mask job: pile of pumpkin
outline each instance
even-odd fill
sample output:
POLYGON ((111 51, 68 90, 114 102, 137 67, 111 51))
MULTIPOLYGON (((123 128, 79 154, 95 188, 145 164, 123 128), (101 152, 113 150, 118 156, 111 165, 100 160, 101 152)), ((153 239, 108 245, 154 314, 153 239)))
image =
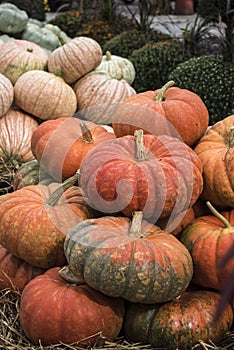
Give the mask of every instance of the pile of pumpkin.
POLYGON ((22 329, 33 344, 48 345, 62 343, 86 347, 105 344, 105 340, 115 340, 121 333, 131 341, 169 349, 189 349, 200 342, 220 342, 233 325, 233 300, 226 304, 218 318, 216 316, 225 284, 233 269, 234 259, 230 259, 221 267, 221 263, 234 242, 233 223, 234 193, 233 160, 233 132, 234 116, 230 116, 209 128, 209 117, 207 109, 200 97, 190 91, 176 87, 171 81, 161 88, 137 94, 131 86, 135 73, 130 61, 117 57, 110 69, 98 43, 91 38, 78 37, 57 48, 49 55, 35 43, 16 39, 2 45, 0 55, 0 155, 2 164, 11 164, 17 168, 13 181, 13 191, 0 196, 0 288, 21 291, 19 318, 22 329), (113 75, 118 65, 118 76, 113 75))

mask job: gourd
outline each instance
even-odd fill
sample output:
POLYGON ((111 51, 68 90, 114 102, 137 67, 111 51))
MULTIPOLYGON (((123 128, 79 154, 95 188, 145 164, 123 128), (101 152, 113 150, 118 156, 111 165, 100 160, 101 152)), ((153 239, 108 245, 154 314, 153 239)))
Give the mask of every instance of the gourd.
POLYGON ((7 113, 11 106, 13 102, 14 96, 14 91, 13 86, 10 80, 4 75, 0 73, 0 118, 5 114, 7 113))
POLYGON ((134 212, 132 220, 126 217, 112 216, 105 216, 95 219, 88 219, 73 227, 66 237, 64 245, 65 254, 69 265, 60 272, 62 276, 70 282, 83 279, 89 285, 107 295, 115 297, 122 297, 130 302, 151 303, 160 303, 174 299, 186 289, 193 275, 193 265, 191 257, 184 245, 175 237, 142 219, 142 212, 134 212))
POLYGON ((48 56, 47 54, 41 47, 34 43, 26 40, 14 39, 6 42, 1 46, 0 57, 0 72, 6 76, 12 83, 14 85, 20 76, 24 73, 31 70, 45 70, 47 66, 48 56))
POLYGON ((1 4, 0 5, 0 31, 4 33, 10 34, 14 34, 22 32, 25 29, 29 19, 27 14, 26 11, 18 9, 14 4, 8 3, 3 3, 1 4))
POLYGON ((106 55, 103 55, 102 60, 98 67, 94 68, 96 72, 106 72, 115 78, 119 80, 122 79, 126 80, 130 85, 132 84, 135 78, 135 74, 136 74, 134 66, 130 60, 126 58, 111 54, 110 51, 106 51, 106 55))
POLYGON ((71 86, 70 86, 60 77, 46 71, 32 70, 23 74, 17 81, 14 87, 15 100, 15 104, 23 110, 43 120, 54 119, 71 116, 76 112, 77 104, 75 93, 71 86))
POLYGON ((75 344, 80 347, 86 347, 98 345, 103 346, 106 341, 113 341, 118 335, 122 327, 125 308, 122 298, 113 298, 106 296, 90 287, 86 283, 72 284, 68 284, 59 274, 60 267, 55 267, 48 270, 42 275, 35 278, 27 284, 22 293, 19 314, 20 324, 26 335, 32 343, 51 346, 59 343, 68 344, 75 344))
POLYGON ((45 49, 52 51, 54 50, 61 45, 57 35, 50 30, 44 27, 45 26, 41 27, 36 24, 32 23, 28 23, 27 26, 22 35, 22 39, 30 41, 36 44, 45 49))
POLYGON ((117 137, 133 134, 136 129, 143 129, 145 133, 151 133, 159 136, 162 132, 160 128, 162 122, 167 122, 170 136, 174 128, 183 141, 190 146, 193 146, 206 132, 209 122, 209 116, 208 111, 204 103, 200 97, 191 91, 173 86, 175 81, 169 81, 160 89, 153 91, 147 91, 135 94, 124 100, 124 103, 117 105, 112 116, 112 126, 117 137))

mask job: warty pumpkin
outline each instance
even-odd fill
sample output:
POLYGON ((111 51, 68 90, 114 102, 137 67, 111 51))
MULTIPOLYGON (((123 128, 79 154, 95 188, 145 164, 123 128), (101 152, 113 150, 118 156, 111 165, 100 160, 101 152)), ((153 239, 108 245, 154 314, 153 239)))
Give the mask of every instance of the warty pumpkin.
POLYGON ((113 341, 118 335, 122 326, 125 309, 122 298, 111 298, 93 289, 85 283, 81 283, 76 285, 67 283, 59 274, 60 268, 55 267, 48 270, 42 275, 29 282, 22 292, 19 316, 21 325, 26 335, 34 344, 51 345, 57 344, 61 342, 68 345, 76 343, 79 347, 86 347, 99 344, 102 345, 107 341, 113 341))
POLYGON ((0 56, 0 73, 4 74, 12 83, 14 85, 20 76, 24 73, 28 71, 35 70, 46 70, 47 66, 48 56, 44 49, 32 42, 26 40, 18 39, 6 41, 1 47, 0 56))
POLYGON ((13 291, 17 291, 22 292, 27 283, 38 275, 45 273, 45 269, 34 267, 29 264, 23 260, 16 257, 7 251, 4 247, 0 245, 0 290, 7 289, 13 291))
POLYGON ((234 164, 234 115, 230 115, 212 126, 207 132, 199 141, 194 150, 197 154, 201 161, 203 169, 204 187, 201 195, 201 199, 210 201, 212 204, 224 209, 229 207, 234 208, 234 174, 233 170, 234 164))
POLYGON ((150 344, 153 348, 170 350, 200 348, 198 343, 202 342, 206 343, 211 342, 217 344, 223 340, 231 328, 233 317, 232 305, 228 305, 218 322, 215 322, 214 319, 216 308, 220 299, 219 293, 212 291, 198 291, 186 292, 174 300, 166 303, 146 305, 137 303, 128 303, 126 310, 126 315, 124 323, 124 333, 127 339, 137 343, 150 344))
POLYGON ((203 184, 201 163, 195 152, 187 145, 176 138, 165 135, 157 136, 149 134, 143 135, 142 130, 137 130, 134 136, 130 135, 107 141, 95 147, 85 158, 81 164, 79 172, 79 183, 91 206, 102 212, 109 213, 121 212, 125 215, 131 217, 133 211, 139 210, 143 211, 144 218, 148 219, 154 223, 160 218, 166 218, 171 215, 175 216, 193 205, 201 194, 203 184))
POLYGON ((166 119, 169 129, 174 128, 185 143, 192 146, 204 135, 207 129, 209 121, 209 116, 207 108, 201 98, 196 94, 189 90, 173 86, 175 81, 169 81, 160 89, 153 91, 147 91, 135 94, 125 99, 122 104, 117 105, 112 115, 112 126, 117 137, 133 134, 136 129, 143 129, 145 133, 151 133, 157 135, 162 134, 160 118, 166 119))
POLYGON ((93 216, 93 212, 88 206, 81 193, 79 187, 73 186, 67 190, 63 190, 62 185, 53 183, 47 186, 39 184, 24 187, 7 195, 0 204, 0 244, 6 248, 10 253, 34 266, 45 268, 49 268, 55 266, 63 266, 66 262, 63 246, 65 237, 67 233, 74 225, 83 220, 93 216))
POLYGON ((75 93, 71 86, 70 86, 60 77, 46 71, 32 70, 25 73, 19 78, 14 86, 15 104, 23 110, 41 119, 42 120, 55 119, 63 117, 69 117, 73 115, 77 108, 77 103, 75 93))
POLYGON ((100 63, 102 59, 102 51, 101 47, 97 41, 91 38, 87 37, 80 36, 74 38, 66 43, 62 46, 56 49, 49 55, 48 64, 48 71, 55 74, 58 68, 61 70, 61 75, 65 82, 69 84, 75 83, 80 78, 96 68, 100 63))
POLYGON ((11 82, 6 76, 1 73, 0 74, 0 118, 4 115, 4 113, 5 115, 12 105, 14 97, 14 91, 13 86, 11 82))
POLYGON ((66 237, 64 245, 64 249, 69 267, 63 270, 62 276, 69 281, 84 279, 89 285, 107 295, 115 297, 121 297, 132 302, 151 303, 159 303, 174 299, 186 289, 193 275, 193 266, 191 257, 186 247, 174 236, 165 232, 158 227, 142 219, 142 212, 135 212, 132 219, 125 217, 104 216, 96 219, 88 219, 73 227, 66 237))
POLYGON ((59 181, 64 180, 74 175, 79 168, 82 161, 93 148, 105 141, 114 139, 115 137, 114 132, 108 132, 105 127, 88 121, 83 121, 78 118, 61 118, 54 120, 43 122, 32 136, 31 141, 31 148, 34 155, 39 162, 41 167, 55 179, 59 181))
POLYGON ((221 270, 220 268, 222 260, 229 250, 234 244, 234 210, 224 211, 220 213, 208 202, 207 204, 211 211, 210 215, 201 216, 195 219, 183 229, 179 237, 180 241, 186 246, 192 256, 194 267, 194 273, 192 281, 201 286, 218 290, 222 290, 225 286, 226 280, 234 268, 234 258, 230 259, 226 265, 221 270))

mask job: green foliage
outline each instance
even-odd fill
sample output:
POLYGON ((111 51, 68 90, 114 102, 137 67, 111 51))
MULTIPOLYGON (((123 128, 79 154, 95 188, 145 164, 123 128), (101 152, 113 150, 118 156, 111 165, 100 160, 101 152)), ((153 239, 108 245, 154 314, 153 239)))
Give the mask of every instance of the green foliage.
POLYGON ((214 20, 218 20, 218 19, 221 14, 223 20, 225 21, 226 14, 228 7, 229 6, 230 6, 228 11, 230 16, 234 18, 234 0, 199 0, 197 8, 197 13, 203 17, 206 18, 210 18, 214 20))
POLYGON ((164 42, 152 43, 144 45, 144 46, 137 50, 135 50, 129 58, 133 64, 135 68, 136 72, 136 76, 134 81, 132 85, 137 92, 142 92, 148 90, 154 90, 164 85, 168 80, 168 76, 171 71, 180 63, 185 61, 189 58, 183 54, 182 49, 181 43, 178 41, 166 41, 164 42))
POLYGON ((201 97, 207 108, 210 116, 210 125, 212 125, 216 122, 234 113, 234 83, 233 79, 234 75, 234 64, 233 63, 223 61, 223 56, 205 55, 195 58, 191 58, 185 62, 178 65, 169 75, 169 80, 174 80, 176 86, 190 90, 194 92, 201 97))
POLYGON ((5 1, 0 1, 0 3, 4 3, 5 2, 11 3, 18 7, 20 9, 26 11, 26 12, 30 18, 36 19, 40 21, 44 21, 45 19, 45 11, 44 4, 42 0, 9 0, 5 1))
POLYGON ((115 36, 111 39, 105 42, 103 46, 103 52, 110 51, 112 54, 128 58, 133 52, 133 51, 138 49, 148 43, 153 43, 169 39, 173 39, 168 35, 159 33, 153 30, 148 33, 143 32, 135 28, 131 30, 125 31, 115 36))

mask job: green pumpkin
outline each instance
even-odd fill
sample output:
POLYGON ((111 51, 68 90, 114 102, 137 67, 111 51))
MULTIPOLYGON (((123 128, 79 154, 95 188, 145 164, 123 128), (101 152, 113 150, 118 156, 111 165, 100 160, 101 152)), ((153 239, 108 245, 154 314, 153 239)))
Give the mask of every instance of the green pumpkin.
POLYGON ((23 33, 22 38, 23 40, 27 40, 35 43, 43 48, 48 50, 51 51, 55 50, 57 47, 61 46, 61 44, 56 34, 54 33, 50 30, 44 27, 40 27, 39 25, 32 23, 28 23, 26 28, 24 32, 23 33))
POLYGON ((63 31, 59 28, 60 27, 49 23, 44 26, 44 28, 45 28, 52 31, 58 38, 61 44, 62 45, 63 45, 72 39, 63 31))
POLYGON ((6 3, 4 3, 0 5, 0 31, 7 34, 14 34, 22 32, 26 27, 29 19, 27 13, 23 10, 18 9, 14 4, 6 3))

